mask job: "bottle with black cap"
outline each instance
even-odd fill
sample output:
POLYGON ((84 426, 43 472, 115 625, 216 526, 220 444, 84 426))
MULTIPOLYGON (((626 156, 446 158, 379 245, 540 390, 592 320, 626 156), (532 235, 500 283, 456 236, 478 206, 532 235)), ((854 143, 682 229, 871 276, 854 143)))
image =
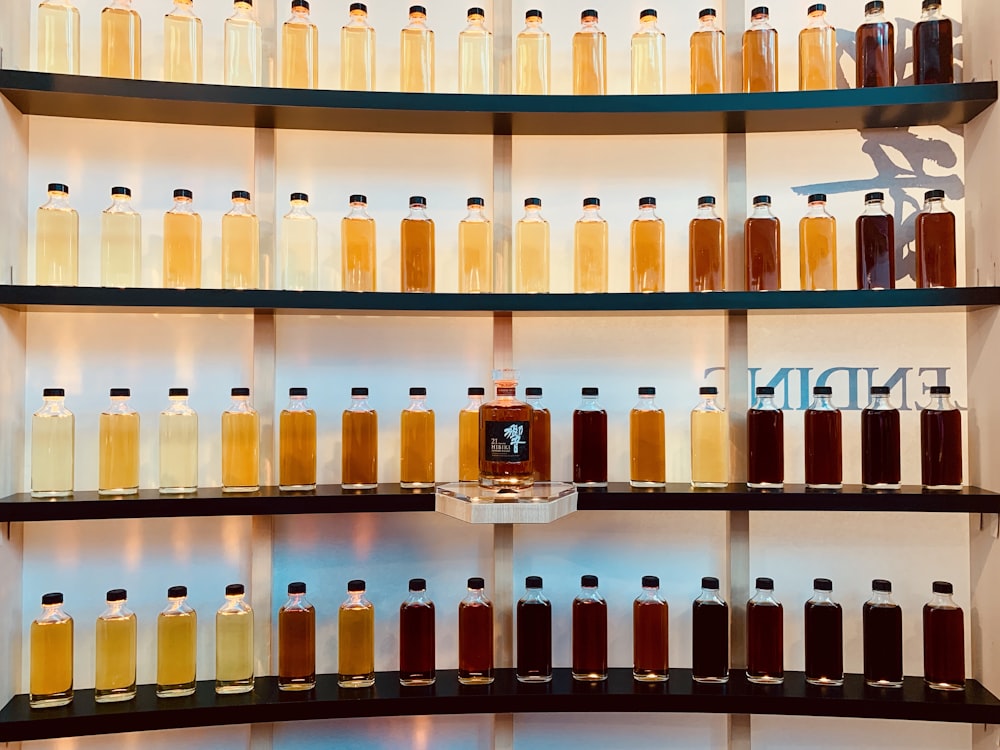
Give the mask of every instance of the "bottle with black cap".
POLYGON ((690 73, 692 94, 701 94, 724 93, 726 84, 726 45, 725 34, 718 24, 716 8, 706 8, 699 11, 699 25, 690 38, 690 50, 691 68, 690 73))
POLYGON ((246 592, 243 584, 228 584, 225 589, 225 603, 217 610, 215 623, 216 641, 216 676, 215 689, 217 694, 240 694, 252 691, 254 684, 254 613, 245 599, 246 592))
POLYGON ((857 271, 858 290, 879 290, 895 288, 895 236, 893 216, 884 209, 884 193, 877 191, 865 194, 865 210, 856 220, 857 271))
POLYGON ((573 83, 573 93, 577 95, 602 95, 607 93, 607 61, 606 34, 598 28, 598 11, 593 9, 588 9, 581 12, 581 29, 574 34, 572 45, 573 83))
POLYGON ((574 236, 574 289, 576 293, 606 293, 608 289, 608 224, 600 214, 600 200, 594 196, 583 200, 583 216, 575 223, 574 236))
POLYGON ((584 574, 581 578, 581 590, 572 602, 572 675, 575 680, 586 682, 599 682, 607 679, 608 641, 607 603, 598 590, 598 576, 584 574))
POLYGON ((901 486, 900 435, 900 414, 890 401, 891 388, 885 386, 873 386, 870 390, 870 402, 861 413, 861 460, 862 484, 865 489, 878 490, 898 490, 901 486))
POLYGON ((782 489, 784 481, 784 448, 783 413, 774 402, 775 388, 768 386, 756 387, 756 400, 747 414, 747 451, 748 455, 747 484, 750 489, 782 489))
POLYGON ((202 20, 196 15, 193 0, 174 0, 172 11, 164 17, 164 81, 187 83, 201 83, 203 72, 203 37, 202 20))
POLYGON ((663 220, 656 215, 656 197, 648 196, 639 199, 639 215, 630 224, 630 291, 635 293, 665 292, 665 226, 663 220))
POLYGON ((837 290, 837 242, 836 219, 827 212, 827 195, 820 193, 809 195, 807 213, 799 222, 800 256, 800 273, 801 289, 805 291, 830 290, 837 290))
POLYGON ((902 610, 893 598, 891 581, 882 579, 872 580, 872 595, 863 607, 863 656, 865 681, 869 686, 883 688, 902 688, 903 684, 902 610))
POLYGON ((139 466, 140 414, 130 406, 131 391, 127 388, 111 388, 110 393, 110 404, 99 416, 99 469, 98 492, 102 495, 131 495, 138 493, 139 481, 139 466))
POLYGON ((47 388, 43 390, 43 405, 32 415, 31 454, 31 497, 64 497, 72 495, 74 487, 75 415, 65 407, 65 390, 61 388, 47 388))
POLYGON ((750 27, 744 32, 742 42, 743 68, 743 89, 744 93, 763 92, 774 92, 778 90, 778 31, 770 24, 768 7, 760 6, 752 9, 750 27))
POLYGON ((827 7, 825 3, 816 3, 809 6, 807 24, 798 37, 799 53, 799 87, 800 91, 813 90, 828 90, 837 88, 837 72, 836 59, 837 55, 836 28, 827 20, 827 7))
POLYGON ((101 12, 101 76, 128 79, 142 79, 141 19, 138 12, 133 7, 133 0, 107 0, 107 5, 101 12))
POLYGON ((918 85, 927 84, 949 84, 954 82, 953 22, 942 13, 942 0, 922 0, 922 12, 920 20, 913 29, 914 83, 918 85))
POLYGON ((435 292, 435 226, 433 220, 427 215, 427 199, 422 196, 412 196, 409 200, 409 215, 401 222, 401 291, 431 293, 435 292))
POLYGON ((193 194, 191 190, 180 188, 173 190, 173 207, 164 215, 163 226, 163 288, 196 289, 201 288, 202 270, 202 217, 193 209, 193 194))
POLYGON ((38 7, 37 27, 38 31, 38 47, 37 68, 39 72, 78 75, 80 59, 80 12, 71 0, 43 0, 38 7))
POLYGON ((607 413, 598 401, 599 389, 595 387, 583 387, 581 393, 582 401, 573 414, 573 482, 579 487, 606 487, 608 482, 607 413))
POLYGON ((660 579, 656 576, 642 576, 642 591, 633 603, 633 676, 636 681, 645 682, 662 682, 669 679, 669 611, 667 601, 660 596, 660 579))
POLYGON ((666 94, 666 44, 665 35, 657 26, 657 11, 653 8, 640 11, 640 27, 633 35, 631 41, 631 79, 633 95, 652 94, 657 95, 666 94))
POLYGON ((698 207, 696 217, 689 223, 689 291, 696 292, 724 291, 726 286, 725 273, 725 221, 716 214, 716 200, 714 196, 703 196, 698 198, 698 207))
POLYGON ((341 480, 343 489, 356 490, 371 490, 378 486, 378 414, 369 402, 369 389, 365 387, 354 387, 351 392, 351 405, 342 413, 342 471, 341 480))
POLYGON ((69 204, 69 187, 61 183, 49 183, 47 189, 48 201, 38 208, 36 214, 36 265, 35 284, 42 286, 76 286, 78 282, 79 248, 79 215, 69 204))
POLYGON ((718 387, 703 387, 698 390, 702 401, 692 411, 690 417, 691 449, 691 483, 694 488, 725 488, 730 482, 730 452, 731 452, 728 416, 724 408, 718 404, 718 387))
POLYGON ((458 679, 461 684, 470 685, 479 685, 492 684, 494 680, 494 621, 493 603, 484 594, 484 579, 478 577, 468 578, 467 593, 458 606, 458 679))
POLYGON ((468 392, 469 401, 459 414, 459 482, 479 482, 480 446, 480 410, 483 405, 485 389, 481 387, 469 387, 468 392))
POLYGON ((828 386, 814 386, 813 391, 813 401, 804 414, 804 449, 805 483, 807 488, 823 490, 839 490, 843 488, 843 461, 842 416, 840 411, 832 402, 833 389, 828 386))
POLYGON ((400 605, 399 616, 399 656, 400 684, 404 686, 424 686, 434 684, 436 680, 435 629, 436 612, 434 604, 427 592, 426 579, 414 578, 409 581, 407 599, 400 605))
POLYGON ((198 414, 189 404, 189 388, 170 388, 168 392, 169 406, 159 414, 159 492, 165 494, 183 494, 196 492, 198 486, 199 457, 198 452, 198 414))
POLYGON ((515 260, 516 292, 524 294, 548 293, 550 289, 550 225, 541 215, 542 202, 540 198, 530 197, 524 201, 525 214, 517 223, 515 234, 515 260))
POLYGON ((963 466, 962 421, 961 413, 951 399, 951 388, 947 386, 931 386, 930 391, 930 401, 920 412, 922 483, 925 489, 957 491, 963 488, 963 466))
POLYGON ((747 667, 746 674, 749 681, 756 684, 781 684, 784 680, 783 657, 783 607, 774 595, 774 584, 771 578, 758 577, 756 581, 756 591, 747 604, 746 618, 747 626, 747 667))
POLYGON ((702 577, 701 582, 701 592, 693 603, 692 618, 692 677, 695 682, 713 684, 727 683, 729 679, 729 606, 719 593, 720 583, 717 577, 702 577))
POLYGON ((126 589, 115 589, 107 592, 106 597, 107 608, 97 617, 95 628, 95 702, 102 703, 130 701, 136 694, 137 615, 128 608, 126 589))
POLYGON ((923 608, 923 633, 924 681, 932 689, 946 691, 963 691, 966 683, 965 660, 965 631, 963 610, 953 600, 953 586, 950 582, 936 581, 932 584, 933 597, 923 608))
POLYGON ((414 387, 409 389, 410 401, 409 406, 401 412, 400 484, 403 489, 416 489, 433 488, 435 484, 435 412, 426 405, 427 389, 423 387, 414 387))
POLYGON ((884 0, 871 0, 865 4, 865 19, 856 31, 856 47, 857 53, 856 88, 875 87, 891 87, 895 85, 895 27, 886 17, 884 0))
POLYGON ((243 190, 232 191, 232 209, 222 217, 222 289, 257 289, 260 285, 259 264, 260 250, 258 217, 252 212, 250 192, 243 190))
POLYGON ((352 2, 349 9, 349 20, 341 29, 341 90, 370 91, 375 90, 376 70, 375 62, 376 56, 376 38, 375 29, 369 24, 367 4, 360 2, 352 2))
POLYGON ((543 683, 552 681, 552 610, 550 601, 543 592, 543 579, 537 576, 528 576, 525 581, 525 592, 516 605, 516 628, 517 632, 516 653, 516 677, 521 683, 543 683))
POLYGON ((33 708, 47 708, 65 706, 73 700, 74 692, 73 685, 74 621, 63 609, 64 598, 61 592, 43 594, 41 601, 43 611, 32 623, 30 629, 30 656, 29 705, 33 708))
POLYGON ((459 35, 459 93, 472 94, 493 94, 493 34, 485 27, 485 10, 480 7, 468 8, 467 18, 468 24, 459 35))
POLYGON ((401 30, 400 51, 400 92, 433 93, 435 89, 435 50, 434 33, 427 25, 427 12, 425 6, 415 5, 410 7, 408 24, 401 30))
POLYGON ((470 197, 467 202, 468 213, 459 224, 459 252, 458 285, 460 293, 493 293, 493 232, 492 223, 485 214, 485 200, 480 197, 470 197))
POLYGON ((663 487, 666 483, 665 413, 655 402, 656 390, 652 385, 638 388, 638 401, 630 413, 630 484, 634 487, 646 488, 663 487))
POLYGON ((245 387, 236 387, 231 390, 232 403, 222 416, 222 488, 224 492, 244 493, 255 492, 259 489, 260 457, 260 434, 259 415, 250 402, 250 389, 245 387))
POLYGON ((546 95, 550 93, 551 83, 551 46, 550 35, 542 28, 543 12, 537 9, 528 9, 525 15, 525 27, 518 34, 516 40, 516 90, 518 94, 546 95))
POLYGON ((375 607, 366 597, 366 583, 362 580, 351 580, 347 586, 348 597, 340 606, 338 614, 338 685, 343 688, 362 688, 371 687, 375 682, 374 629, 375 607))
POLYGON ((750 291, 776 291, 781 289, 781 232, 780 221, 771 211, 771 197, 767 195, 758 195, 753 198, 753 211, 746 221, 744 229, 745 261, 745 290, 750 291))
POLYGON ((316 489, 317 459, 317 419, 315 410, 308 403, 308 389, 303 387, 294 387, 289 389, 289 405, 280 413, 279 421, 279 491, 311 491, 316 489))
POLYGON ((822 686, 838 686, 844 684, 843 654, 844 650, 843 635, 843 614, 841 605, 834 601, 832 596, 833 586, 829 579, 818 578, 814 580, 814 594, 805 604, 804 615, 805 679, 811 684, 822 686))
POLYGON ((105 287, 134 288, 141 286, 141 263, 142 245, 141 216, 133 207, 131 201, 131 189, 123 186, 111 187, 111 205, 101 213, 101 285, 105 287))
POLYGON ((259 86, 263 85, 262 68, 262 32, 260 23, 254 11, 253 0, 234 0, 234 14, 226 19, 224 26, 224 81, 226 85, 249 86, 259 86))
POLYGON ((535 482, 551 482, 551 412, 543 401, 543 389, 539 387, 527 387, 525 391, 525 401, 531 408, 531 443, 530 448, 533 478, 535 482))
POLYGON ((483 405, 480 411, 480 430, 482 443, 479 466, 479 483, 481 487, 507 491, 527 490, 534 482, 532 459, 532 406, 518 400, 516 393, 519 374, 515 369, 498 369, 493 371, 493 377, 495 398, 483 405))
POLYGON ((281 84, 284 88, 303 89, 318 89, 319 60, 318 55, 318 28, 310 19, 310 3, 306 0, 291 0, 291 16, 282 25, 281 84))
POLYGON ((376 292, 377 272, 376 229, 375 220, 367 213, 367 196, 353 193, 350 197, 350 211, 341 221, 341 247, 342 283, 344 291, 361 292, 376 292))
POLYGON ((956 225, 955 216, 945 205, 945 190, 930 190, 925 193, 924 209, 916 217, 916 280, 918 288, 957 287, 956 242, 956 225))
POLYGON ((306 599, 306 584, 302 582, 292 582, 287 587, 288 599, 278 612, 278 686, 280 691, 303 691, 312 690, 316 684, 316 614, 314 606, 306 599))
POLYGON ((157 669, 156 696, 162 698, 174 698, 192 695, 196 688, 197 666, 197 616, 195 611, 187 602, 188 590, 186 586, 171 586, 167 592, 168 605, 159 613, 157 620, 157 669))
POLYGON ((290 195, 290 211, 282 218, 281 246, 282 288, 287 290, 304 291, 316 290, 318 283, 318 228, 317 219, 308 212, 309 196, 305 193, 297 192, 290 195))

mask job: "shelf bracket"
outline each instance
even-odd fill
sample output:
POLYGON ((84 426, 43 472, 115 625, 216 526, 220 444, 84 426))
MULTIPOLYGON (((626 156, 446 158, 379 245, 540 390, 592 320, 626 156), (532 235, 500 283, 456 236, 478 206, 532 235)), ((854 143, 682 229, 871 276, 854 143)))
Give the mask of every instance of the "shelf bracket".
POLYGON ((1000 540, 1000 513, 995 514, 993 513, 979 513, 979 530, 984 532, 986 523, 985 519, 987 515, 996 518, 996 523, 991 525, 991 534, 994 540, 1000 540))

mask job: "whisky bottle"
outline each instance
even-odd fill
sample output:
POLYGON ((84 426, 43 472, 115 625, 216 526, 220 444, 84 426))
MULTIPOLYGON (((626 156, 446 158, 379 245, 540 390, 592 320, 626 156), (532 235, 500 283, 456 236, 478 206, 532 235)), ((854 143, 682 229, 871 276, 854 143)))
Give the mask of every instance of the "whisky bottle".
POLYGON ((174 8, 164 17, 164 80, 173 82, 194 83, 202 83, 203 44, 202 39, 202 20, 194 13, 193 0, 174 0, 174 8))
POLYGON ((725 291, 725 223, 715 212, 716 200, 713 196, 703 196, 698 199, 698 213, 689 226, 689 292, 725 291))
POLYGON ((534 478, 531 456, 531 437, 532 407, 516 399, 518 372, 511 370, 497 370, 493 373, 496 397, 480 408, 480 431, 482 446, 479 469, 479 481, 481 486, 503 490, 516 490, 525 489, 532 486, 534 478))
POLYGON ((193 192, 186 189, 177 189, 173 191, 174 205, 164 216, 163 229, 164 236, 163 259, 163 288, 196 289, 201 288, 202 222, 201 216, 193 210, 193 192))
POLYGON ((485 200, 479 197, 470 197, 467 204, 468 213, 459 225, 459 292, 464 293, 489 293, 493 291, 493 239, 492 224, 484 212, 485 200))
POLYGON ((708 8, 699 12, 699 26, 692 35, 690 41, 691 94, 714 93, 725 93, 725 84, 726 38, 723 30, 718 26, 716 9, 708 8))
POLYGON ((375 74, 376 36, 375 29, 368 24, 368 10, 365 3, 356 2, 350 4, 350 15, 348 23, 341 28, 341 88, 345 90, 370 91, 375 90, 375 74))
POLYGON ((404 686, 421 686, 432 685, 436 682, 435 643, 435 606, 428 594, 426 580, 421 578, 414 578, 409 581, 407 599, 401 604, 399 612, 399 662, 400 684, 404 686))
POLYGON ((307 402, 308 392, 306 388, 294 387, 289 390, 290 403, 280 414, 279 423, 279 491, 311 491, 316 489, 317 459, 317 420, 316 413, 307 402))
POLYGON ((38 5, 38 26, 37 65, 40 72, 63 74, 79 74, 80 51, 80 16, 79 11, 70 0, 45 0, 38 5))
POLYGON ((633 678, 640 682, 666 682, 669 678, 669 611, 668 604, 660 594, 660 579, 656 576, 642 576, 642 591, 633 603, 633 678))
POLYGON ((107 591, 106 598, 107 608, 98 617, 95 626, 95 702, 100 703, 120 702, 132 700, 136 694, 137 636, 137 617, 127 606, 127 592, 123 588, 107 591))
POLYGON ((459 35, 459 92, 467 94, 493 94, 493 35, 485 26, 485 13, 482 7, 469 8, 467 17, 468 25, 459 35))
POLYGON ((99 475, 98 492, 102 495, 129 495, 138 493, 139 479, 139 455, 140 415, 129 404, 131 393, 129 388, 111 388, 110 393, 111 403, 107 409, 99 415, 99 475))
POLYGON ((69 187, 60 183, 49 183, 48 188, 48 201, 36 211, 36 284, 47 286, 74 286, 78 284, 79 242, 79 214, 69 205, 69 187))
POLYGON ((808 7, 808 24, 799 34, 799 89, 803 91, 808 90, 824 90, 837 88, 836 72, 836 30, 826 18, 827 6, 821 2, 808 7))
POLYGON ((598 11, 589 8, 581 13, 581 29, 574 34, 572 46, 573 52, 572 60, 573 66, 573 93, 579 95, 598 95, 607 93, 607 63, 606 34, 598 28, 598 11))
POLYGON ((306 584, 302 582, 292 582, 287 587, 288 599, 278 612, 278 686, 280 691, 307 691, 316 687, 316 612, 314 607, 306 598, 306 584))
POLYGON ((232 191, 233 208, 222 218, 222 289, 257 289, 259 285, 259 222, 250 205, 250 193, 242 190, 232 191))
POLYGON ((480 439, 480 410, 484 402, 485 389, 480 387, 469 387, 468 392, 469 401, 459 414, 459 482, 479 482, 479 466, 481 450, 480 439))
POLYGON ((639 401, 630 412, 630 484, 634 487, 663 487, 666 482, 665 414, 655 403, 656 388, 651 387, 638 388, 639 401))
POLYGON ((478 577, 468 578, 467 586, 468 592, 459 605, 458 614, 458 681, 464 685, 488 685, 494 683, 494 635, 493 602, 486 597, 484 590, 484 580, 478 577))
POLYGON ((528 405, 532 407, 530 455, 532 463, 533 475, 535 482, 551 482, 551 412, 542 402, 543 389, 539 387, 527 387, 525 391, 525 399, 528 405))
POLYGON ((656 199, 652 197, 644 197, 639 199, 639 215, 631 224, 630 230, 631 280, 631 292, 636 293, 661 292, 665 291, 665 224, 656 214, 656 199))
POLYGON ((253 8, 252 0, 235 0, 233 15, 226 19, 224 26, 224 81, 226 85, 259 86, 263 85, 262 71, 263 67, 262 30, 253 8))
POLYGON ((584 574, 581 578, 581 590, 572 603, 572 676, 574 680, 585 682, 604 682, 608 676, 608 604, 598 590, 598 576, 584 574))
POLYGON ((65 406, 65 390, 61 388, 45 388, 43 392, 43 406, 32 415, 31 430, 31 497, 65 497, 73 494, 74 483, 75 417, 65 406))
POLYGON ((923 208, 916 218, 916 280, 918 288, 951 287, 957 286, 956 242, 956 226, 955 215, 947 209, 944 203, 945 195, 944 190, 932 190, 925 193, 925 200, 923 208))
POLYGON ((188 404, 189 392, 188 388, 170 388, 168 396, 170 403, 167 409, 160 413, 159 424, 159 491, 164 494, 180 494, 196 492, 198 485, 198 415, 188 404))
POLYGON ((402 29, 400 44, 400 92, 433 93, 435 88, 435 55, 434 32, 428 28, 426 7, 415 5, 410 7, 408 25, 402 29))
POLYGON ((400 479, 401 487, 409 489, 416 488, 430 488, 435 486, 435 419, 433 410, 429 409, 426 404, 427 389, 422 387, 409 388, 410 404, 401 414, 401 450, 400 479))
POLYGON ((30 654, 29 705, 33 708, 48 708, 64 706, 72 702, 74 694, 73 683, 73 672, 74 626, 73 619, 63 611, 64 598, 62 593, 55 592, 42 595, 42 612, 32 623, 30 629, 30 654))
POLYGON ((608 289, 608 224, 599 214, 600 200, 595 197, 583 199, 583 216, 576 222, 574 237, 574 285, 576 293, 606 293, 608 289))
POLYGON ((744 239, 745 247, 745 290, 750 291, 777 291, 781 288, 780 222, 771 212, 771 196, 761 195, 753 198, 754 210, 745 223, 744 239))
POLYGON ((433 293, 435 289, 435 228, 433 220, 428 217, 426 212, 427 204, 426 198, 419 196, 412 196, 409 201, 410 213, 401 223, 401 288, 403 292, 420 292, 433 293))
POLYGON ((885 211, 883 192, 866 193, 864 213, 856 219, 856 240, 858 289, 864 290, 887 289, 894 289, 896 276, 895 255, 895 230, 893 216, 885 211))
POLYGON ((131 202, 131 190, 127 187, 116 186, 111 189, 112 204, 101 213, 101 285, 106 287, 131 288, 139 287, 141 283, 141 215, 133 209, 131 202))
POLYGON ((367 196, 359 194, 350 195, 350 209, 348 215, 341 220, 342 283, 345 291, 364 292, 372 292, 376 290, 377 267, 376 246, 376 228, 374 219, 367 213, 367 196))
POLYGON ((237 387, 231 389, 232 403, 222 416, 222 488, 224 492, 256 492, 259 488, 259 415, 250 402, 250 388, 237 387))
POLYGON ((885 6, 883 0, 872 0, 865 5, 865 20, 856 31, 856 49, 857 53, 856 74, 856 88, 875 87, 890 87, 895 85, 895 26, 885 17, 885 6))
POLYGON ((160 698, 172 698, 192 695, 196 688, 197 640, 197 614, 186 602, 188 591, 186 586, 172 586, 167 591, 168 604, 159 614, 157 620, 157 668, 156 695, 160 698))
POLYGON ((837 238, 836 219, 826 211, 827 196, 823 194, 813 194, 808 197, 808 212, 800 221, 799 230, 800 238, 800 278, 802 290, 837 290, 837 238))
POLYGON ((228 584, 225 589, 225 603, 217 610, 215 626, 216 630, 216 667, 215 690, 217 694, 239 694, 251 692, 254 686, 254 615, 250 606, 245 600, 245 586, 241 584, 228 584))
POLYGON ((141 65, 142 58, 141 41, 141 22, 139 14, 133 7, 132 0, 111 0, 101 13, 101 76, 131 79, 138 79, 142 78, 141 65))
POLYGON ((318 281, 318 227, 316 219, 308 212, 309 196, 305 193, 297 192, 291 194, 291 209, 282 219, 282 237, 281 250, 283 274, 282 272, 283 289, 301 291, 316 290, 318 281))
POLYGON ((282 25, 282 51, 281 56, 282 72, 281 85, 285 88, 318 89, 318 28, 310 19, 310 5, 308 0, 291 0, 291 17, 282 25))
POLYGON ((543 14, 541 10, 531 9, 526 12, 524 29, 518 33, 516 41, 516 69, 517 93, 542 95, 550 93, 551 83, 551 47, 550 35, 542 27, 543 14))
POLYGON ((360 490, 376 489, 378 482, 378 421, 377 412, 368 403, 369 389, 362 387, 352 388, 352 405, 342 413, 342 485, 343 489, 360 490))
POLYGON ((691 413, 690 421, 692 486, 696 488, 721 488, 728 485, 730 477, 730 441, 728 416, 723 408, 717 404, 718 389, 714 387, 703 387, 699 390, 702 401, 691 413))
POLYGON ((542 200, 528 197, 525 201, 525 216, 517 222, 515 242, 516 292, 524 294, 549 292, 549 266, 550 232, 549 224, 541 215, 542 200))
POLYGON ((951 20, 943 15, 941 0, 923 0, 921 20, 915 25, 913 32, 914 48, 914 81, 915 85, 946 83, 954 83, 953 25, 951 20))
POLYGON ((665 34, 657 27, 657 12, 653 8, 640 11, 640 28, 633 34, 631 42, 631 81, 633 94, 666 94, 666 41, 665 34))
POLYGON ((743 89, 744 93, 757 92, 774 92, 778 90, 778 32, 770 24, 768 7, 755 7, 751 12, 751 27, 743 34, 743 89))
POLYGON ((353 580, 348 583, 348 598, 340 605, 338 619, 338 686, 342 688, 362 688, 371 687, 375 682, 374 622, 375 607, 366 597, 366 585, 364 580, 353 580))

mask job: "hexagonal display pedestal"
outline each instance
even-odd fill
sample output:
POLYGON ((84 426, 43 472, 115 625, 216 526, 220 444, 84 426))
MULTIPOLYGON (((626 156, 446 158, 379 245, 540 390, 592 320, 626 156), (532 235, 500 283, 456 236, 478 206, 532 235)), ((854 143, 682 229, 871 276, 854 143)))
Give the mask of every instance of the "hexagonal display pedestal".
POLYGON ((531 489, 519 491, 500 491, 484 488, 472 481, 440 485, 436 491, 436 511, 468 523, 481 524, 536 524, 549 523, 575 512, 577 508, 577 490, 572 484, 560 483, 535 483, 531 489))

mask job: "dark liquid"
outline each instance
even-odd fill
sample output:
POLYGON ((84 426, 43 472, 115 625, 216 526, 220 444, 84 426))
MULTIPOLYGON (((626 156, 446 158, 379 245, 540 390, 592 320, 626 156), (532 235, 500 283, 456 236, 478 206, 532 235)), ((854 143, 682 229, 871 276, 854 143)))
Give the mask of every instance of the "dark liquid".
POLYGON ((859 27, 856 37, 857 61, 856 84, 857 88, 894 86, 895 80, 894 57, 895 34, 893 25, 887 21, 879 23, 865 23, 859 27))
POLYGON ((917 215, 916 226, 916 280, 918 288, 941 287, 955 287, 957 283, 955 216, 951 212, 935 213, 922 212, 917 215))
POLYGON ((484 486, 503 487, 528 487, 534 480, 533 467, 531 459, 531 444, 534 437, 531 433, 533 410, 529 405, 517 401, 513 396, 515 388, 497 388, 497 400, 483 405, 479 412, 479 436, 491 434, 490 423, 527 422, 527 433, 523 436, 527 444, 517 455, 504 456, 504 460, 492 460, 490 455, 485 437, 480 438, 479 457, 480 484, 484 486))
POLYGON ((593 679, 604 679, 607 674, 607 606, 605 602, 575 599, 572 606, 572 644, 573 658, 572 671, 575 676, 593 679))
POLYGON ((898 410, 876 410, 864 409, 861 416, 862 468, 862 483, 867 487, 876 487, 881 485, 898 486, 901 480, 900 457, 900 416, 898 410))
POLYGON ((400 679, 409 682, 432 682, 435 676, 435 610, 433 604, 412 604, 408 605, 404 603, 400 608, 400 630, 399 659, 400 679))
POLYGON ((606 484, 608 480, 607 457, 607 415, 605 411, 574 410, 573 419, 573 482, 579 484, 606 484))
POLYGON ((694 679, 715 681, 728 679, 729 663, 729 605, 695 601, 693 608, 692 631, 692 671, 694 679))
POLYGON ((916 84, 952 83, 954 79, 953 70, 953 34, 952 23, 950 19, 917 22, 914 28, 914 76, 916 84))
POLYGON ((842 428, 841 415, 839 411, 814 410, 810 409, 805 412, 805 477, 807 486, 817 486, 838 487, 842 485, 843 478, 842 463, 842 428))
POLYGON ((783 679, 783 607, 779 605, 763 605, 750 602, 747 606, 747 675, 751 678, 783 679))
POLYGON ((863 290, 878 289, 895 289, 895 241, 893 216, 860 216, 856 223, 857 271, 858 288, 863 290))
POLYGON ((748 291, 775 291, 780 289, 781 281, 780 246, 780 223, 777 219, 749 218, 745 224, 745 286, 748 291))
POLYGON ((279 646, 278 660, 279 684, 307 684, 315 681, 315 610, 311 606, 306 610, 279 610, 279 646))
POLYGON ((962 485, 963 476, 961 414, 957 409, 943 411, 924 409, 920 416, 921 429, 922 483, 928 487, 957 487, 962 485))
POLYGON ((747 416, 748 444, 748 484, 754 485, 765 484, 779 485, 783 483, 784 469, 783 424, 783 415, 781 411, 750 409, 747 416))
POLYGON ((864 672, 866 681, 870 684, 886 683, 891 684, 901 684, 903 679, 902 635, 902 619, 901 608, 895 605, 875 605, 866 602, 863 611, 863 630, 864 672))
POLYGON ((843 658, 843 625, 842 608, 838 605, 806 603, 804 615, 805 641, 805 674, 808 681, 841 683, 844 679, 843 658))
POLYGON ((722 219, 699 218, 691 221, 689 231, 689 288, 691 292, 722 291, 725 287, 724 271, 725 267, 724 249, 725 245, 724 226, 722 219))
POLYGON ((493 607, 482 604, 471 604, 463 602, 459 607, 459 678, 492 678, 494 641, 493 632, 493 607))
POLYGON ((958 608, 942 608, 924 605, 923 612, 924 673, 926 682, 930 683, 961 687, 965 685, 964 620, 963 611, 958 608))
POLYGON ((541 482, 551 482, 551 435, 550 412, 546 409, 535 409, 532 414, 531 425, 531 442, 530 447, 532 460, 534 481, 541 482))
POLYGON ((552 677, 552 657, 551 604, 540 602, 528 602, 520 601, 517 606, 517 642, 516 673, 518 678, 530 680, 539 680, 552 677))
POLYGON ((646 602, 634 601, 633 608, 634 675, 638 678, 647 678, 666 677, 669 668, 668 647, 668 605, 663 602, 646 602))

